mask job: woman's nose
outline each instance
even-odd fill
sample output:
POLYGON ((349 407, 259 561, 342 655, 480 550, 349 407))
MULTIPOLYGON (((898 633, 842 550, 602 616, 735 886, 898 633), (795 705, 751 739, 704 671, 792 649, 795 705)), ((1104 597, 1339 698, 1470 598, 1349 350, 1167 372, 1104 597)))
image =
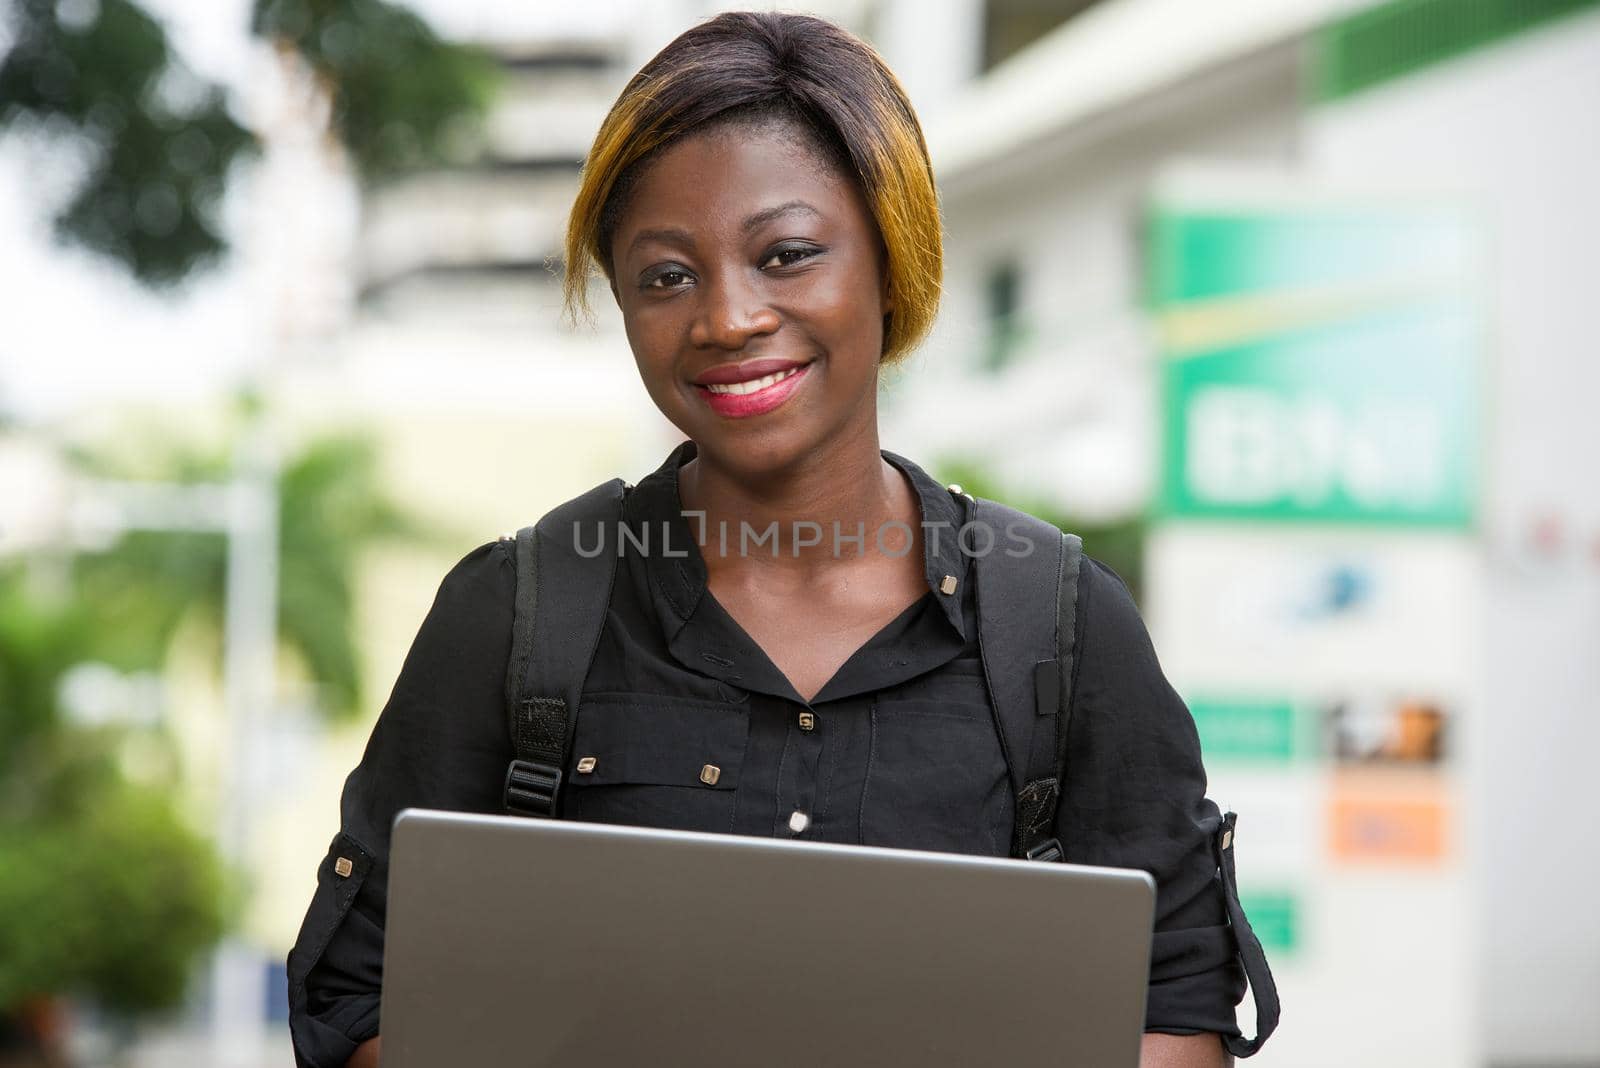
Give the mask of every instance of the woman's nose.
POLYGON ((703 282, 701 306, 691 327, 690 340, 696 347, 713 347, 737 351, 746 347, 752 338, 776 332, 780 321, 778 314, 765 300, 754 280, 741 277, 742 272, 719 272, 719 276, 703 282))

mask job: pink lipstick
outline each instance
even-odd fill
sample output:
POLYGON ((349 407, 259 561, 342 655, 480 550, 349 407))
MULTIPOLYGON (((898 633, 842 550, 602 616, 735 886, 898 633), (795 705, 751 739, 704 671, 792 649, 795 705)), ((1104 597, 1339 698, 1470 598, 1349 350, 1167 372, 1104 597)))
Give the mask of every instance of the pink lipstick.
POLYGON ((810 363, 762 358, 716 368, 699 376, 695 383, 700 395, 717 414, 733 419, 765 414, 781 406, 797 388, 810 369, 810 363))

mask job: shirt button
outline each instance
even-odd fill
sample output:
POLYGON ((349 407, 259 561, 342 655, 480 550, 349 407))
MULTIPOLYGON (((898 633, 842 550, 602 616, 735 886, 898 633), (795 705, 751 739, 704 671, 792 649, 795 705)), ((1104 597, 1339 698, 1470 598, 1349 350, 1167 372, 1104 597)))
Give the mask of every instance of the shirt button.
POLYGON ((809 817, 803 812, 797 810, 791 814, 788 824, 791 831, 796 834, 803 833, 809 824, 809 817))
POLYGON ((799 712, 798 719, 798 725, 801 730, 808 732, 814 730, 816 723, 815 713, 808 711, 799 712))

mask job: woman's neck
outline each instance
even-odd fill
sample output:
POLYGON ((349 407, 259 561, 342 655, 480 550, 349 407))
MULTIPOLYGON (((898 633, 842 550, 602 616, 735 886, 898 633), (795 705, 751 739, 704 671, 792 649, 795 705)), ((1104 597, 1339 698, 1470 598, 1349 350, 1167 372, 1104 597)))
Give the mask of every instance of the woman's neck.
POLYGON ((899 558, 919 543, 919 505, 905 477, 882 457, 875 428, 851 440, 836 439, 789 468, 754 478, 719 467, 702 449, 678 471, 680 500, 709 572, 779 569, 796 575, 828 569, 881 553, 899 558))

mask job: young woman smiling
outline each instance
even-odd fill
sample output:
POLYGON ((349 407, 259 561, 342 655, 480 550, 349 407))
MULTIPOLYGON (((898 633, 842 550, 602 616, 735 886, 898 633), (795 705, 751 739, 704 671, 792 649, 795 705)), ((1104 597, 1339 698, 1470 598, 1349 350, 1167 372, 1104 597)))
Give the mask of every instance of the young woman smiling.
MULTIPOLYGON (((665 531, 680 555, 626 550, 582 694, 561 813, 566 818, 1003 855, 1012 839, 1013 795, 981 665, 969 558, 944 531, 962 525, 961 499, 909 460, 879 448, 878 373, 910 351, 932 322, 940 291, 942 239, 933 176, 919 124, 899 83, 868 46, 831 24, 803 16, 741 13, 718 16, 680 35, 633 78, 601 125, 569 223, 566 287, 570 307, 582 310, 591 275, 604 277, 619 308, 645 390, 687 440, 624 498, 624 522, 665 531), (665 753, 657 768, 722 768, 697 782, 638 770, 665 753), (777 532, 757 550, 725 531, 777 532), (599 766, 581 752, 633 754, 599 766), (842 543, 836 531, 892 532, 842 543), (836 538, 801 537, 820 526, 836 538)), ((1085 557, 1078 587, 1079 639, 1068 778, 1054 825, 1069 861, 1147 869, 1158 881, 1158 903, 1142 1063, 1200 1067, 1227 1063, 1244 985, 1212 843, 1220 812, 1207 798, 1194 722, 1162 675, 1127 590, 1109 569, 1085 557)), ((507 542, 486 543, 447 574, 342 801, 343 821, 290 963, 291 1024, 301 1065, 375 1064, 389 822, 405 806, 497 812, 511 744, 502 707, 516 566, 507 542), (341 842, 365 863, 333 870, 341 842)))

